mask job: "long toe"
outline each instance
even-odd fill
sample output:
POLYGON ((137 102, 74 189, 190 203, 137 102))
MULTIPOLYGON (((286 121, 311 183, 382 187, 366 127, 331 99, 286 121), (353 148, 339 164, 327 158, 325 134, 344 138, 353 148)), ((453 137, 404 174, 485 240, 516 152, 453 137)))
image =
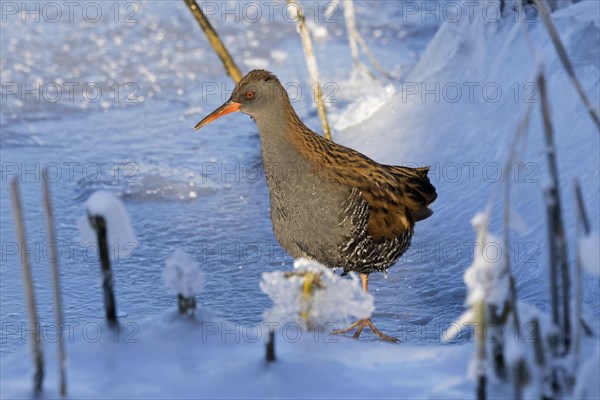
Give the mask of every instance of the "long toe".
POLYGON ((353 330, 363 322, 365 320, 358 320, 356 321, 348 327, 343 329, 333 331, 332 334, 340 334, 347 333, 353 330))
POLYGON ((401 342, 398 339, 391 336, 385 334, 375 327, 375 326, 370 319, 363 319, 355 321, 352 325, 344 329, 338 330, 333 331, 332 334, 341 334, 350 332, 356 329, 356 331, 352 337, 358 339, 363 331, 365 327, 369 327, 375 335, 377 335, 380 339, 391 342, 401 342))
POLYGON ((400 342, 400 340, 394 337, 385 334, 375 327, 375 326, 370 319, 366 321, 368 325, 373 332, 375 334, 380 338, 383 340, 391 342, 400 342))
POLYGON ((368 325, 370 320, 361 320, 357 330, 353 336, 353 338, 358 339, 364 328, 368 325))

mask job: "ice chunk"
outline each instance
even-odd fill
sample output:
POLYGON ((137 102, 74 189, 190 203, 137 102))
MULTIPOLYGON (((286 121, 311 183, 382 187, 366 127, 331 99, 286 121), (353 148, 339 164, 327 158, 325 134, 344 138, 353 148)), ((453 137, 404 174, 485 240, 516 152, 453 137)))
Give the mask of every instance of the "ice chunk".
MULTIPOLYGON (((330 115, 332 123, 336 131, 344 130, 350 127, 358 125, 372 117, 378 110, 385 106, 391 97, 395 94, 396 90, 393 85, 386 85, 376 80, 370 76, 366 70, 361 68, 353 71, 349 80, 340 82, 339 84, 340 92, 337 85, 334 95, 341 99, 351 101, 348 106, 340 110, 333 110, 330 115)), ((328 93, 332 88, 324 88, 328 93)))
POLYGON ((314 327, 326 328, 338 324, 346 323, 351 319, 369 318, 374 309, 374 303, 373 296, 362 290, 360 281, 356 275, 350 273, 351 279, 342 278, 320 264, 308 259, 299 259, 294 262, 295 271, 286 272, 280 271, 263 273, 260 285, 261 290, 270 297, 273 302, 273 307, 264 314, 265 320, 271 322, 293 322, 314 327))
POLYGON ((165 284, 173 293, 189 297, 202 292, 204 285, 204 275, 200 269, 198 264, 188 253, 178 248, 166 259, 165 267, 162 273, 162 277, 165 284))
MULTIPOLYGON (((115 195, 108 191, 96 191, 87 199, 86 206, 88 215, 93 216, 101 216, 105 219, 107 232, 107 238, 110 256, 113 261, 126 258, 135 253, 138 247, 138 243, 131 224, 129 216, 123 204, 115 195)), ((96 243, 98 238, 90 223, 87 215, 78 219, 78 225, 80 232, 80 240, 85 243, 96 243)))

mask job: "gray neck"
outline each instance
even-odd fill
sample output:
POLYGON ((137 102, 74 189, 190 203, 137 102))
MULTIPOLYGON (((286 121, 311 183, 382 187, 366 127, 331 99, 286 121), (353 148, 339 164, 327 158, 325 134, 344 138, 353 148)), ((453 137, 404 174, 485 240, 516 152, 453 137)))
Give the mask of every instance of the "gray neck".
POLYGON ((296 115, 290 104, 286 91, 282 88, 275 91, 273 102, 267 107, 253 116, 257 124, 260 136, 262 157, 268 184, 272 186, 273 184, 284 185, 291 174, 297 174, 305 170, 304 161, 296 146, 298 142, 293 140, 293 135, 303 134, 294 130, 295 126, 291 121, 296 115))

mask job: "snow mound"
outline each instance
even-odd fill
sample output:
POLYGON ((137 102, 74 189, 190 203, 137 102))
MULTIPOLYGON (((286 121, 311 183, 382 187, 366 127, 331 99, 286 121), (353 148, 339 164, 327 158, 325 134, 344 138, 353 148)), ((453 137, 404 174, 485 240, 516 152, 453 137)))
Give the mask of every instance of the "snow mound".
POLYGON ((204 275, 201 271, 197 262, 188 253, 178 248, 166 259, 165 267, 162 273, 163 280, 168 289, 175 294, 180 294, 186 297, 189 297, 200 293, 204 287, 204 275))
MULTIPOLYGON (((101 216, 105 219, 106 223, 108 245, 110 250, 109 252, 113 261, 126 258, 134 253, 138 247, 138 243, 131 224, 129 216, 122 202, 113 194, 107 191, 95 191, 88 199, 86 203, 86 208, 89 216, 101 216)), ((85 243, 97 243, 97 236, 89 221, 88 216, 83 216, 78 221, 78 225, 80 232, 80 240, 85 243)))
POLYGON ((267 273, 263 273, 260 285, 261 290, 270 297, 274 304, 264 315, 265 321, 292 322, 313 328, 326 328, 346 323, 351 319, 361 319, 370 317, 374 309, 374 301, 373 296, 362 290, 360 281, 355 274, 350 274, 351 279, 345 279, 338 276, 317 262, 307 259, 299 259, 294 262, 295 271, 291 272, 276 271, 267 273))

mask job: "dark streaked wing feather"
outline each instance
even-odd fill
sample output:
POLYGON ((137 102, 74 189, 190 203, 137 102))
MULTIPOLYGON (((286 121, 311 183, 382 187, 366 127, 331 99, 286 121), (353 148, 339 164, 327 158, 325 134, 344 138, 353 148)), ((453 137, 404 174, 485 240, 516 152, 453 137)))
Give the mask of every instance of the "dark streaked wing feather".
POLYGON ((405 193, 404 200, 405 204, 409 207, 413 215, 414 221, 419 221, 427 218, 433 214, 433 211, 427 207, 436 200, 437 196, 435 188, 431 183, 427 175, 430 167, 418 168, 413 168, 397 166, 385 166, 388 170, 397 180, 403 193, 405 193))
POLYGON ((362 193, 370 208, 368 228, 369 233, 375 240, 396 238, 407 232, 412 233, 415 220, 425 219, 427 205, 434 201, 437 195, 427 176, 428 168, 413 168, 382 165, 355 150, 348 148, 325 139, 306 128, 294 113, 290 122, 295 130, 305 133, 297 136, 299 150, 321 170, 327 171, 328 176, 339 184, 358 189, 362 193))
POLYGON ((355 228, 346 239, 345 244, 339 249, 345 261, 342 267, 345 273, 352 271, 368 273, 374 271, 384 271, 403 254, 410 245, 413 230, 407 230, 392 239, 384 240, 374 240, 369 228, 372 212, 370 206, 362 192, 358 189, 354 188, 340 209, 341 224, 349 224, 355 228))

